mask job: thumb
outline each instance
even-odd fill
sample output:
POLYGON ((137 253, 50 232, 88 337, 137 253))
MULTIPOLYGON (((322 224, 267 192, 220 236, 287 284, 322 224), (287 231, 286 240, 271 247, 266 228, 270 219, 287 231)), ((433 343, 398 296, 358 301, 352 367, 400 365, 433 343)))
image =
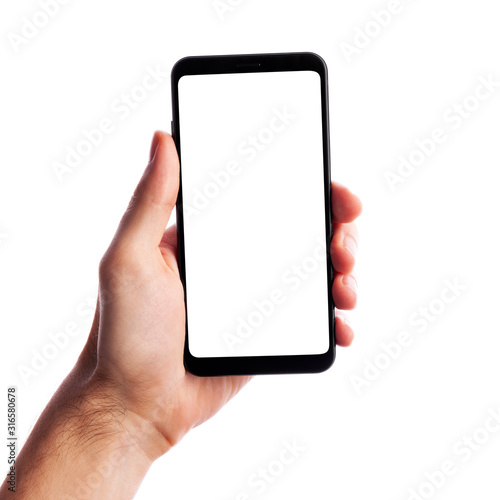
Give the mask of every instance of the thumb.
POLYGON ((159 245, 173 209, 176 203, 179 186, 179 162, 174 142, 171 136, 165 132, 157 131, 154 135, 151 147, 150 160, 129 204, 120 224, 116 237, 124 246, 155 248, 159 245))

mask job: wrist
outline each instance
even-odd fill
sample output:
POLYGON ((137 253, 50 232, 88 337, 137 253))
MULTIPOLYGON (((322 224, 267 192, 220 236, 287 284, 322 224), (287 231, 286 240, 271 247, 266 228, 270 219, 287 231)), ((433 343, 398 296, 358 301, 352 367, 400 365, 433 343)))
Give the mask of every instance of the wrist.
MULTIPOLYGON (((17 490, 11 495, 19 499, 46 498, 82 498, 103 500, 109 498, 132 499, 153 461, 167 451, 166 442, 152 425, 126 408, 116 389, 97 376, 91 375, 78 367, 67 377, 41 415, 27 441, 23 447, 16 462, 17 490)), ((9 498, 4 484, 1 494, 9 498)))
MULTIPOLYGON (((96 371, 82 384, 82 391, 85 400, 84 409, 88 415, 92 415, 93 426, 103 425, 103 433, 108 435, 110 447, 121 451, 123 455, 132 453, 141 458, 142 462, 149 467, 155 460, 167 452, 172 447, 168 441, 157 428, 155 424, 131 409, 127 404, 121 389, 100 374, 96 371)), ((119 455, 120 451, 114 454, 119 455)))

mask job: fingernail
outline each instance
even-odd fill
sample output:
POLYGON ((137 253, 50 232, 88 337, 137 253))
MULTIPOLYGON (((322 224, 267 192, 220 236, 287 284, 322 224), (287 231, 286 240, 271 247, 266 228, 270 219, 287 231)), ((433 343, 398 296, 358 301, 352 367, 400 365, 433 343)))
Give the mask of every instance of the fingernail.
POLYGON ((150 154, 149 163, 150 161, 151 163, 155 156, 157 148, 158 148, 159 140, 158 133, 157 135, 156 131, 153 137, 151 146, 150 150, 150 154))
POLYGON ((353 238, 350 234, 346 234, 343 241, 343 246, 350 252, 353 257, 356 255, 357 249, 357 243, 354 237, 353 238))
POLYGON ((342 279, 342 283, 356 293, 357 291, 357 282, 353 275, 349 274, 345 274, 342 279))

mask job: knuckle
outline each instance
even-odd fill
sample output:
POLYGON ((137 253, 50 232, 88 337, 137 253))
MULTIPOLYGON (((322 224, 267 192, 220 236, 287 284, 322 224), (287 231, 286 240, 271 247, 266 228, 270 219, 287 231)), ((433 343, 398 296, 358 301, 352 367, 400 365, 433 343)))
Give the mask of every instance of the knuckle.
POLYGON ((99 265, 99 278, 100 284, 110 291, 115 292, 122 289, 129 288, 146 274, 146 268, 143 257, 141 259, 141 252, 131 247, 127 247, 121 244, 110 246, 102 258, 99 265))

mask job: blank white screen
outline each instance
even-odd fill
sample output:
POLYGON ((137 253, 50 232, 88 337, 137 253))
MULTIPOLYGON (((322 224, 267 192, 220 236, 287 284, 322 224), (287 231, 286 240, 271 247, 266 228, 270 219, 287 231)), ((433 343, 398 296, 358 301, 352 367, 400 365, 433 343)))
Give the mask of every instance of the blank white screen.
POLYGON ((179 104, 186 276, 189 351, 196 357, 287 355, 325 353, 329 346, 328 295, 326 252, 320 75, 312 71, 183 76, 179 82, 179 104))

